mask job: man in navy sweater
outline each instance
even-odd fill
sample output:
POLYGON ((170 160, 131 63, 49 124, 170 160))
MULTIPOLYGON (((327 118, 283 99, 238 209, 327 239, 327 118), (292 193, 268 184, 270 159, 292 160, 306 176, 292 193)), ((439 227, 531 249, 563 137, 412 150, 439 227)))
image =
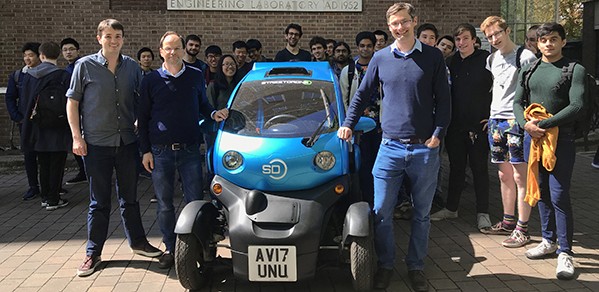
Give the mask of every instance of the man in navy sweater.
POLYGON ((173 202, 175 171, 178 171, 182 179, 184 198, 186 202, 202 199, 202 174, 200 144, 202 134, 199 127, 200 114, 218 121, 224 120, 228 114, 227 108, 216 112, 209 103, 206 96, 204 79, 202 71, 183 63, 184 45, 182 37, 175 32, 169 31, 162 36, 160 43, 160 53, 164 61, 162 67, 148 74, 142 81, 140 99, 140 110, 138 114, 140 141, 140 148, 143 155, 143 164, 146 170, 152 173, 152 178, 158 204, 157 215, 166 250, 159 261, 159 268, 168 268, 173 265, 176 236, 174 230, 176 221, 173 202))
POLYGON ((338 131, 338 135, 341 139, 350 140, 352 135, 352 129, 356 124, 369 100, 372 93, 380 83, 383 91, 381 123, 383 137, 373 170, 374 183, 375 246, 378 257, 378 269, 375 275, 374 288, 383 289, 387 287, 394 267, 395 249, 393 230, 393 210, 397 201, 399 188, 405 175, 412 181, 412 199, 414 207, 409 248, 405 261, 407 265, 412 286, 417 291, 427 291, 428 287, 424 273, 424 259, 427 254, 430 225, 429 215, 435 190, 439 165, 439 144, 450 120, 451 102, 446 68, 441 52, 435 48, 424 45, 414 37, 414 28, 417 24, 414 7, 407 3, 396 3, 389 8, 386 15, 388 26, 395 40, 392 44, 375 54, 369 64, 366 74, 351 102, 345 121, 338 131))

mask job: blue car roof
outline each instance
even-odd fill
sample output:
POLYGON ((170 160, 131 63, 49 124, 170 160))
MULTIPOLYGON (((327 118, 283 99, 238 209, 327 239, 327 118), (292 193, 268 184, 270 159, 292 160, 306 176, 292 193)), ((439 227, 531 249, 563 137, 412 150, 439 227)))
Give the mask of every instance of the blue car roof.
POLYGON ((252 70, 244 77, 244 82, 260 80, 292 78, 318 80, 334 82, 334 74, 328 62, 255 62, 252 70))

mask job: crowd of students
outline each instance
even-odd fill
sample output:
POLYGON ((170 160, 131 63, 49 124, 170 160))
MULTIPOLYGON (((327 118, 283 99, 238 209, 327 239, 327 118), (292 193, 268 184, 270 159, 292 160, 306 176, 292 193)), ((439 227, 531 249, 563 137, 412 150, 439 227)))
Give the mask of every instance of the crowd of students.
MULTIPOLYGON (((328 61, 339 78, 347 117, 337 133, 341 139, 351 139, 353 127, 361 115, 376 119, 377 128, 360 138, 362 165, 359 178, 364 199, 371 204, 375 218, 375 244, 379 266, 374 281, 375 288, 387 288, 395 263, 395 249, 392 219, 396 217, 411 219, 411 236, 406 262, 414 291, 428 291, 424 267, 431 221, 457 218, 467 165, 472 169, 477 211, 476 224, 481 233, 508 235, 502 243, 504 247, 522 247, 530 242, 528 222, 532 207, 539 205, 543 242, 525 252, 528 258, 535 259, 558 253, 556 276, 561 279, 571 279, 574 275, 572 244, 573 224, 569 190, 574 161, 573 122, 582 105, 584 67, 575 64, 568 89, 553 90, 570 62, 560 51, 567 41, 563 27, 555 23, 546 23, 528 30, 525 46, 518 46, 510 39, 511 29, 501 17, 489 16, 479 27, 496 51, 492 53, 478 49, 475 27, 467 23, 460 24, 448 35, 440 36, 434 24, 419 24, 415 8, 409 3, 395 3, 387 10, 386 19, 393 41, 388 45, 388 35, 383 30, 358 32, 355 39, 355 58, 348 43, 316 36, 309 41, 309 52, 298 46, 304 32, 299 24, 289 24, 284 31, 286 46, 276 54, 274 61, 328 61), (489 216, 489 181, 487 161, 497 165, 503 208, 503 218, 493 225, 489 216), (445 149, 449 159, 449 181, 447 198, 440 199, 440 155, 445 149), (433 200, 441 209, 430 215, 433 200), (542 162, 529 161, 529 155, 536 158, 543 157, 542 162), (558 147, 545 148, 547 143, 558 147)), ((53 211, 69 204, 61 195, 64 168, 67 152, 73 151, 80 171, 65 184, 89 183, 90 197, 86 256, 77 273, 86 277, 97 269, 107 233, 111 207, 111 178, 116 169, 117 194, 126 235, 133 252, 150 257, 159 257, 160 268, 173 266, 175 210, 173 203, 175 172, 179 172, 186 202, 202 198, 205 179, 202 174, 200 144, 212 145, 215 136, 208 131, 203 136, 198 122, 202 117, 217 122, 228 118, 227 101, 236 85, 256 62, 273 61, 262 54, 262 43, 256 39, 234 41, 229 55, 216 45, 208 45, 204 51, 204 61, 200 60, 201 40, 197 35, 182 36, 170 30, 161 37, 159 53, 162 62, 156 69, 154 52, 145 46, 138 51, 136 60, 121 54, 125 29, 122 24, 112 18, 99 23, 96 37, 102 50, 81 58, 79 43, 70 37, 61 42, 27 43, 22 49, 25 66, 9 76, 6 101, 11 119, 19 125, 29 187, 22 198, 29 201, 41 195, 41 206, 53 211), (59 128, 48 129, 32 119, 39 87, 51 72, 62 71, 56 65, 61 51, 68 65, 59 79, 64 88, 68 121, 59 128), (137 176, 142 172, 153 180, 158 220, 166 248, 164 252, 148 243, 142 224, 137 197, 137 176)))

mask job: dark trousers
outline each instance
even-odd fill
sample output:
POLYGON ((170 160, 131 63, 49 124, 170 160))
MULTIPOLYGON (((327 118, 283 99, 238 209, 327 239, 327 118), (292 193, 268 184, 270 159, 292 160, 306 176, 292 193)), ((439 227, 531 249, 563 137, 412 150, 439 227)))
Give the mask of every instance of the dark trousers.
MULTIPOLYGON (((566 252, 572 256, 573 228, 574 230, 573 213, 570 197, 571 178, 575 161, 575 153, 574 134, 565 130, 560 129, 557 142, 557 146, 555 150, 556 162, 552 171, 548 171, 539 161, 539 175, 538 180, 541 196, 538 206, 542 230, 542 237, 550 241, 559 243, 559 248, 556 253, 566 252)), ((528 163, 530 149, 530 136, 525 133, 524 146, 524 157, 528 163)))
POLYGON ((476 209, 477 213, 488 213, 489 197, 488 159, 489 148, 487 135, 483 133, 479 133, 473 144, 468 132, 449 132, 445 139, 445 144, 447 151, 450 164, 449 182, 446 208, 451 211, 458 211, 461 194, 465 186, 465 174, 467 165, 469 165, 473 175, 474 188, 476 199, 476 209))
POLYGON ((362 193, 362 199, 370 204, 372 207, 374 203, 374 188, 372 171, 382 139, 382 133, 377 132, 378 128, 362 134, 359 141, 360 151, 360 157, 361 163, 359 173, 360 188, 362 193))
POLYGON ((36 189, 39 185, 38 178, 38 163, 37 159, 38 155, 38 152, 34 151, 25 151, 23 152, 24 156, 24 161, 27 178, 29 187, 31 188, 35 187, 36 189))
POLYGON ((113 147, 96 146, 88 144, 88 152, 84 159, 90 190, 90 200, 88 216, 88 232, 87 255, 94 256, 100 256, 107 237, 111 210, 112 181, 113 171, 116 171, 116 190, 120 211, 121 218, 126 236, 131 246, 139 245, 147 241, 141 219, 139 204, 137 200, 137 181, 138 177, 137 168, 139 156, 137 143, 113 147))
POLYGON ((46 200, 49 205, 54 205, 58 204, 60 198, 59 193, 61 186, 67 154, 66 150, 59 152, 37 152, 39 167, 40 178, 41 196, 42 200, 46 200))
POLYGON ((78 166, 78 172, 80 172, 76 175, 79 175, 86 176, 85 168, 82 156, 81 156, 74 154, 73 155, 73 156, 78 166))

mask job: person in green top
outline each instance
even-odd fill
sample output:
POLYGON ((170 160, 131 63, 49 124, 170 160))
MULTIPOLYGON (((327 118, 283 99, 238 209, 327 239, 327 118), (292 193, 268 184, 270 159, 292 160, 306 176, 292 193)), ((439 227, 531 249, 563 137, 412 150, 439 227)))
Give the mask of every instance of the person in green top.
POLYGON ((529 259, 538 259, 554 253, 558 254, 556 273, 557 279, 572 279, 574 275, 572 244, 573 238, 573 215, 570 200, 570 189, 572 173, 575 160, 574 131, 574 123, 583 106, 585 68, 578 64, 574 67, 573 75, 570 81, 556 89, 556 85, 562 77, 562 68, 567 67, 571 60, 563 56, 562 50, 566 43, 565 31, 562 25, 555 23, 545 23, 538 28, 536 34, 542 57, 538 66, 532 73, 528 82, 529 94, 525 93, 522 81, 527 68, 523 68, 519 75, 519 80, 514 102, 514 114, 520 126, 524 128, 525 132, 524 144, 525 158, 529 156, 531 139, 543 137, 549 128, 558 127, 559 131, 555 153, 557 159, 553 170, 549 171, 539 163, 538 180, 541 192, 541 198, 538 205, 542 230, 542 242, 532 249, 527 250, 525 254, 529 259), (541 104, 553 116, 543 120, 525 119, 524 113, 525 107, 533 103, 541 104))

